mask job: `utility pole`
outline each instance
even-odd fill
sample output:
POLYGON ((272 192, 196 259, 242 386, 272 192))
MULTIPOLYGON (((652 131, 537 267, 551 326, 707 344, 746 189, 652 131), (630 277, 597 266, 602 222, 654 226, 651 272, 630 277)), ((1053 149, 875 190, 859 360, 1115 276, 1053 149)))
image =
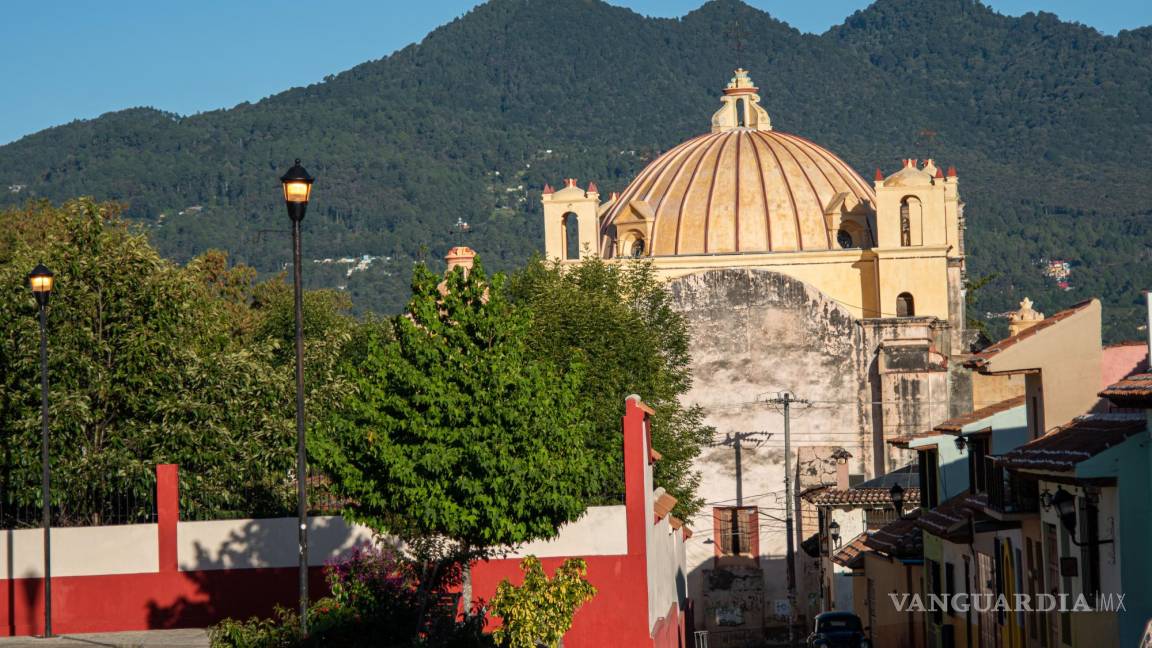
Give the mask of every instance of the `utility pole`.
POLYGON ((808 400, 795 398, 790 392, 783 392, 778 396, 768 400, 768 403, 782 406, 784 419, 784 468, 785 499, 786 553, 786 563, 789 611, 788 620, 788 626, 789 648, 796 648, 795 624, 796 616, 796 588, 795 549, 793 525, 793 505, 791 475, 790 420, 791 404, 809 404, 808 400))

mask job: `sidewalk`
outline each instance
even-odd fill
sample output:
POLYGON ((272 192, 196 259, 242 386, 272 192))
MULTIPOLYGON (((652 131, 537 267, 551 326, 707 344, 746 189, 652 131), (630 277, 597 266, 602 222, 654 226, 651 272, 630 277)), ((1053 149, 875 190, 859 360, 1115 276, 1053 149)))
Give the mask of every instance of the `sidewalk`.
POLYGON ((156 630, 148 631, 88 634, 69 634, 46 639, 31 637, 0 637, 0 648, 17 648, 66 647, 74 648, 99 647, 126 648, 207 648, 209 644, 206 631, 202 629, 180 629, 176 630, 156 630))

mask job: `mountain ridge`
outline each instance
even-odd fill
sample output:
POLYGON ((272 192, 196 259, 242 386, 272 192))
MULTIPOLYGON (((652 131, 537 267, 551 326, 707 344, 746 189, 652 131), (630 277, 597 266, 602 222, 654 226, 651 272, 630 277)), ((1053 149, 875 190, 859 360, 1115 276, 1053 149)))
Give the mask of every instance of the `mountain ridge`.
POLYGON ((979 297, 978 310, 1003 311, 1027 293, 1050 311, 1093 292, 1102 294, 1118 327, 1111 337, 1136 337, 1138 288, 1152 283, 1147 270, 1124 277, 1109 268, 1109 254, 1144 260, 1152 189, 1131 173, 1152 163, 1152 74, 1139 63, 1152 57, 1152 29, 1111 36, 1043 14, 1008 17, 970 0, 879 0, 820 35, 806 34, 738 0, 713 0, 679 18, 651 18, 594 0, 493 0, 430 32, 422 41, 311 84, 237 106, 183 117, 151 108, 136 108, 49 129, 0 148, 0 187, 24 185, 20 192, 0 195, 0 206, 35 197, 59 199, 82 194, 127 202, 129 215, 146 226, 163 252, 180 262, 209 247, 221 247, 268 273, 282 269, 286 260, 275 181, 285 162, 299 156, 320 180, 306 226, 306 253, 313 258, 368 254, 393 257, 391 261, 355 275, 310 267, 312 285, 344 286, 362 308, 393 312, 403 303, 409 259, 440 256, 448 245, 462 240, 450 227, 459 218, 474 225, 470 243, 497 269, 514 268, 542 244, 538 199, 542 184, 570 176, 595 180, 603 192, 619 190, 655 155, 706 128, 736 58, 729 35, 736 22, 748 35, 740 59, 750 69, 777 128, 803 135, 835 151, 867 179, 877 164, 890 173, 902 157, 935 157, 958 167, 969 212, 970 266, 974 275, 1001 274, 979 297), (1077 262, 1072 291, 1062 291, 1034 265, 1042 258, 1066 258, 1077 262))

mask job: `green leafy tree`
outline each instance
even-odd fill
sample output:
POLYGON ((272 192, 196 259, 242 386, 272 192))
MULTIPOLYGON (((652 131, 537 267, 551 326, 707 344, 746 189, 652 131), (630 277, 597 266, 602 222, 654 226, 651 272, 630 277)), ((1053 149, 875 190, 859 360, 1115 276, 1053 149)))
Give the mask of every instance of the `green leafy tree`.
POLYGON ((520 563, 525 576, 522 585, 514 586, 506 579, 500 583, 489 607, 492 615, 501 618, 503 624, 492 633, 499 644, 510 648, 556 648, 572 624, 576 611, 596 594, 596 589, 586 579, 586 563, 580 559, 567 559, 556 571, 550 580, 546 575, 539 560, 534 556, 527 556, 520 563))
MULTIPOLYGON (((135 494, 142 503, 150 495, 152 466, 167 461, 181 465, 183 514, 196 518, 228 512, 252 515, 285 511, 293 493, 289 472, 294 458, 291 355, 277 339, 284 304, 267 296, 285 292, 282 282, 255 283, 255 273, 244 267, 228 267, 226 256, 212 252, 183 268, 160 257, 140 231, 121 220, 117 206, 78 199, 57 207, 45 202, 0 213, 0 415, 0 429, 4 430, 1 480, 7 507, 33 507, 39 502, 39 406, 36 308, 23 277, 40 260, 56 271, 56 289, 49 304, 49 360, 54 504, 70 523, 106 521, 114 498, 135 494)), ((310 357, 319 356, 310 386, 319 394, 337 391, 323 367, 336 365, 333 348, 351 336, 343 319, 321 343, 309 346, 310 357)), ((308 311, 341 319, 331 302, 308 311)), ((325 296, 308 295, 313 306, 325 296)), ((325 400, 318 397, 311 405, 320 409, 325 400)))
POLYGON ((478 262, 469 274, 457 269, 443 281, 422 265, 415 269, 408 312, 389 320, 387 328, 369 337, 362 355, 343 365, 349 386, 343 405, 323 425, 315 456, 332 480, 335 491, 350 502, 345 515, 378 531, 408 537, 447 536, 471 551, 555 536, 558 526, 582 515, 599 459, 585 444, 589 436, 586 408, 579 396, 580 366, 556 361, 532 352, 529 312, 509 302, 501 275, 489 279, 478 262))
POLYGON ((609 470, 598 472, 597 496, 602 500, 617 501, 623 496, 621 405, 628 394, 639 394, 655 411, 651 443, 663 456, 654 468, 655 481, 678 499, 675 514, 688 517, 701 505, 696 493, 700 475, 692 469, 693 460, 715 432, 704 423, 700 407, 683 407, 679 399, 691 386, 689 331, 681 315, 673 309, 665 286, 654 275, 650 263, 610 264, 595 258, 568 267, 535 259, 513 279, 513 297, 533 310, 531 344, 535 353, 559 363, 580 363, 587 366, 578 389, 596 429, 591 444, 609 470))

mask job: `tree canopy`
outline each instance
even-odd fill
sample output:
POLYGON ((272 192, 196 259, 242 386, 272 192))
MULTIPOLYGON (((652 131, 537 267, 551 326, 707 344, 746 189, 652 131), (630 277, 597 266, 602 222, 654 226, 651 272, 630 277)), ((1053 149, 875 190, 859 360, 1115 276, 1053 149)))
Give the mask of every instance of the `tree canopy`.
MULTIPOLYGON (((146 502, 152 489, 151 470, 157 462, 181 465, 183 515, 193 517, 234 512, 252 515, 284 510, 292 492, 289 472, 294 456, 291 346, 283 343, 284 329, 291 330, 291 291, 278 279, 257 283, 250 267, 230 267, 223 253, 208 253, 183 268, 161 257, 140 230, 120 219, 117 206, 76 199, 57 207, 45 202, 0 213, 0 418, 3 440, 3 503, 10 511, 39 503, 40 435, 38 332, 35 303, 23 276, 39 261, 56 272, 56 286, 48 306, 48 330, 53 503, 65 523, 104 521, 116 497, 133 495, 146 502)), ((325 367, 332 366, 357 325, 344 313, 345 305, 324 294, 309 294, 309 321, 327 321, 326 337, 316 331, 308 352, 312 412, 322 410, 335 385, 325 367)))
POLYGON ((562 523, 577 519, 584 510, 602 461, 588 445, 591 423, 580 390, 582 366, 574 362, 559 362, 535 352, 528 341, 532 333, 529 311, 509 301, 503 276, 488 277, 479 262, 468 274, 458 267, 443 281, 423 265, 415 268, 408 310, 368 338, 363 354, 346 362, 341 369, 350 387, 342 404, 324 423, 314 454, 332 480, 335 491, 350 502, 344 514, 379 531, 409 537, 445 536, 472 550, 553 537, 562 523))
POLYGON ((700 477, 691 466, 701 447, 711 441, 715 430, 703 423, 704 412, 698 407, 684 407, 679 400, 691 386, 689 331, 681 315, 672 309, 667 289, 656 277, 649 263, 611 264, 595 258, 568 267, 536 258, 513 277, 512 296, 532 311, 530 344, 534 354, 561 363, 579 363, 584 366, 579 387, 595 429, 594 444, 600 456, 611 465, 611 470, 602 474, 597 492, 604 501, 623 501, 621 405, 629 394, 639 394, 655 411, 652 430, 652 446, 663 455, 654 467, 654 481, 678 499, 675 513, 688 518, 701 504, 695 493, 700 477))

